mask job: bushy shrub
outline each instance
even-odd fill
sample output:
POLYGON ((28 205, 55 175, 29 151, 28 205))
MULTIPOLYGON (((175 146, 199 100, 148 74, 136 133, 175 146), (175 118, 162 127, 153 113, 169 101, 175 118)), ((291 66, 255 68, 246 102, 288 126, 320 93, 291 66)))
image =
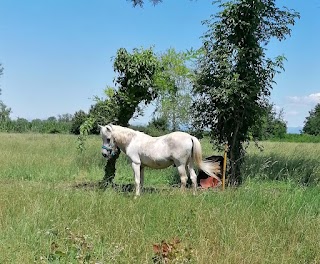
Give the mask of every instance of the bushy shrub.
POLYGON ((70 131, 72 134, 76 134, 76 135, 80 134, 80 127, 86 119, 87 118, 87 114, 83 111, 81 110, 77 112, 74 115, 73 120, 72 118, 72 123, 70 131))

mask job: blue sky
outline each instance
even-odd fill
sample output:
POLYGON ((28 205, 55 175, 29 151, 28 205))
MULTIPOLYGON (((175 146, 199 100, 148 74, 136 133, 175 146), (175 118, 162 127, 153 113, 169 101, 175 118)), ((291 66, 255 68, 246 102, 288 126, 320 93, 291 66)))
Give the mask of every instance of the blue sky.
MULTIPOLYGON (((0 19, 0 60, 5 70, 0 79, 2 94, 0 98, 6 105, 12 108, 12 118, 22 117, 27 119, 42 118, 68 113, 72 114, 81 109, 87 112, 95 96, 103 96, 103 89, 112 83, 114 76, 111 59, 119 48, 123 47, 131 51, 135 47, 154 47, 157 53, 172 47, 179 51, 201 47, 201 36, 207 29, 200 23, 218 10, 211 0, 165 0, 155 7, 147 2, 144 8, 133 8, 130 2, 123 0, 45 0, 1 0, 0 19)), ((279 6, 286 6, 300 12, 301 18, 293 28, 291 37, 282 42, 273 41, 268 48, 268 55, 272 57, 284 54, 287 59, 284 66, 286 70, 276 77, 276 84, 273 89, 271 99, 279 109, 283 108, 288 127, 303 126, 303 122, 308 113, 320 100, 320 0, 278 0, 279 6)), ((144 123, 150 118, 150 108, 137 122, 144 123)))

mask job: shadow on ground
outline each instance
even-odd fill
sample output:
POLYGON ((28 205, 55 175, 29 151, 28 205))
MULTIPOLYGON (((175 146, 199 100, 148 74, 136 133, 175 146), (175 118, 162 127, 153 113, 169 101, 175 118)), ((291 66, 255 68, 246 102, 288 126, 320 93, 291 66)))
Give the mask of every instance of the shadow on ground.
MULTIPOLYGON (((129 193, 134 192, 135 188, 135 184, 124 184, 112 183, 108 183, 101 181, 93 181, 89 182, 85 182, 79 183, 72 185, 72 188, 93 191, 101 190, 104 191, 109 188, 111 188, 116 191, 121 192, 129 193)), ((142 192, 147 193, 152 193, 159 192, 160 188, 151 187, 147 186, 149 187, 143 187, 143 188, 142 192)))

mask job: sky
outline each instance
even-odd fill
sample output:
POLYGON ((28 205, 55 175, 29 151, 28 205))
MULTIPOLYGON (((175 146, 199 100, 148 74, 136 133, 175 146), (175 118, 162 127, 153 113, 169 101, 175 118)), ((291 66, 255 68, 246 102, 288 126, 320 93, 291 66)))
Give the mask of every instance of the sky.
MULTIPOLYGON (((12 109, 11 118, 42 119, 67 113, 72 114, 80 110, 88 111, 96 96, 103 97, 105 87, 113 85, 114 72, 111 61, 119 48, 126 48, 129 52, 134 48, 145 48, 154 47, 155 52, 164 52, 169 48, 174 48, 178 51, 184 51, 191 48, 197 49, 202 45, 201 36, 208 30, 201 22, 217 12, 217 6, 212 4, 212 0, 165 0, 155 7, 147 0, 143 8, 133 7, 130 1, 123 0, 0 0, 0 62, 4 68, 3 74, 0 78, 1 100, 12 109)), ((320 0, 277 0, 278 6, 286 6, 300 12, 301 18, 292 29, 292 35, 282 42, 272 41, 267 48, 267 55, 272 58, 278 55, 285 55, 287 60, 284 64, 285 71, 275 77, 276 82, 271 93, 271 100, 278 110, 283 109, 285 119, 288 127, 302 127, 306 116, 320 100, 320 0)), ((135 123, 144 124, 150 120, 153 108, 149 107, 135 123)))

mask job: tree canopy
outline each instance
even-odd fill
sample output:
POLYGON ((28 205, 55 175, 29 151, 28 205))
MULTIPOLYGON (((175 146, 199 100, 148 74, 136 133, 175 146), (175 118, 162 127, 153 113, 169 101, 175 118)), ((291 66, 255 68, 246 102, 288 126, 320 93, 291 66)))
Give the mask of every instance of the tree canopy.
POLYGON ((92 124, 88 126, 89 130, 97 128, 97 124, 104 124, 111 123, 127 126, 130 119, 135 116, 143 112, 143 106, 147 105, 158 96, 158 92, 155 80, 157 74, 160 70, 159 62, 151 47, 148 49, 133 49, 132 53, 121 47, 117 52, 113 64, 114 70, 117 76, 114 79, 114 87, 110 86, 105 91, 106 98, 96 98, 96 102, 89 111, 90 121, 92 124))
POLYGON ((159 95, 157 99, 157 104, 155 113, 157 117, 166 119, 170 129, 174 131, 178 130, 182 126, 188 125, 191 121, 190 114, 192 98, 191 94, 192 84, 194 77, 194 73, 188 64, 193 58, 197 56, 198 51, 191 50, 186 52, 177 52, 175 49, 171 48, 159 55, 159 59, 162 70, 157 77, 157 83, 159 87, 159 95))
POLYGON ((195 111, 195 125, 201 129, 209 128, 212 139, 219 144, 227 144, 229 148, 230 171, 229 184, 239 184, 242 180, 240 170, 244 153, 244 144, 250 137, 250 128, 254 126, 260 126, 262 121, 261 117, 268 102, 268 98, 272 88, 274 75, 283 67, 284 56, 280 56, 274 59, 267 58, 265 52, 266 46, 272 38, 283 40, 291 33, 290 25, 294 25, 295 21, 299 14, 286 8, 281 9, 275 6, 275 0, 238 0, 234 1, 220 2, 219 6, 222 10, 218 14, 203 22, 209 29, 203 36, 203 46, 204 54, 199 60, 197 80, 194 87, 194 91, 198 99, 194 105, 195 111))
MULTIPOLYGON (((0 122, 4 122, 8 121, 11 113, 11 108, 7 107, 3 102, 4 101, 0 100, 0 122)), ((3 68, 1 62, 0 65, 0 78, 3 73, 3 68)), ((0 94, 1 96, 1 91, 2 91, 0 86, 0 94)))
POLYGON ((264 140, 272 138, 283 138, 285 135, 287 131, 287 125, 284 119, 283 118, 283 110, 281 110, 278 114, 276 111, 273 104, 267 104, 265 108, 265 111, 260 118, 260 122, 250 128, 250 132, 255 139, 260 140, 264 140))
MULTIPOLYGON (((138 6, 142 7, 143 6, 145 1, 143 0, 126 0, 131 2, 132 2, 132 3, 134 7, 138 6)), ((148 1, 155 5, 163 1, 161 0, 150 0, 148 1)))
MULTIPOLYGON (((3 73, 3 68, 1 62, 0 65, 0 78, 3 73)), ((0 88, 0 96, 1 94, 1 86, 0 88)))
MULTIPOLYGON (((117 52, 113 65, 114 70, 117 75, 114 80, 114 87, 110 87, 105 91, 107 99, 98 99, 96 104, 90 109, 89 117, 81 126, 80 131, 82 135, 80 135, 80 149, 82 149, 83 143, 83 136, 93 129, 97 130, 97 124, 106 124, 110 122, 124 126, 127 126, 129 121, 135 114, 143 112, 143 104, 147 105, 158 96, 157 86, 155 80, 160 68, 158 59, 151 48, 147 49, 133 49, 132 53, 121 47, 117 52)), ((109 159, 105 167, 105 173, 104 182, 111 182, 115 174, 115 163, 119 154, 118 154, 109 159)))
POLYGON ((305 133, 311 135, 320 135, 320 103, 319 103, 310 111, 309 112, 309 116, 307 116, 305 122, 304 121, 303 133, 305 133))

